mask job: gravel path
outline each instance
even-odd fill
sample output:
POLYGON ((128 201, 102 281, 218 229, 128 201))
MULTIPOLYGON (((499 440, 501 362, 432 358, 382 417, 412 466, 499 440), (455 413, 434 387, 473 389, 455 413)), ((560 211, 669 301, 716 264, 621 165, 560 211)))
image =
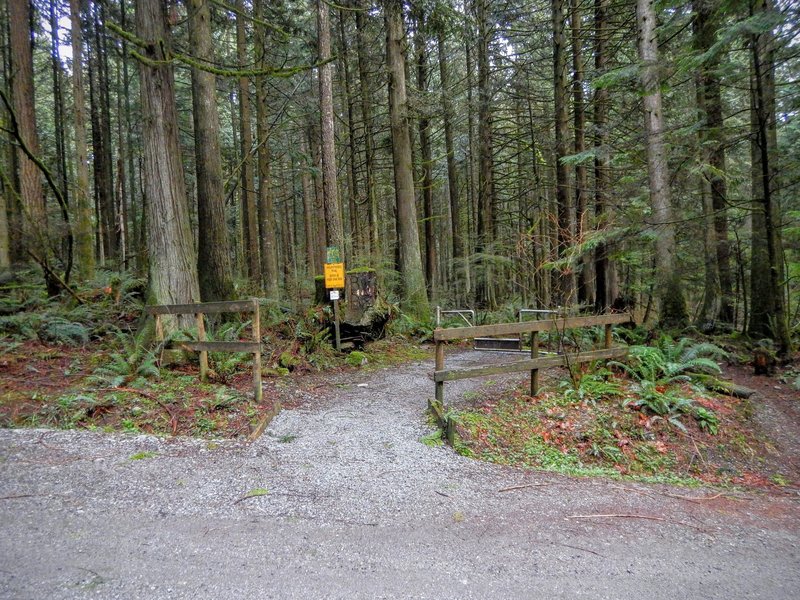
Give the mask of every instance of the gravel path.
MULTIPOLYGON (((418 440, 428 432, 423 411, 433 389, 428 362, 383 371, 342 375, 326 400, 282 413, 253 445, 70 431, 0 430, 0 598, 490 598, 586 597, 597 598, 800 598, 800 518, 797 497, 717 496, 718 492, 572 478, 494 466, 459 457, 446 447, 428 448, 418 440)), ((446 385, 448 402, 481 383, 472 381, 446 385)), ((465 353, 448 358, 448 366, 488 360, 485 354, 465 353)))

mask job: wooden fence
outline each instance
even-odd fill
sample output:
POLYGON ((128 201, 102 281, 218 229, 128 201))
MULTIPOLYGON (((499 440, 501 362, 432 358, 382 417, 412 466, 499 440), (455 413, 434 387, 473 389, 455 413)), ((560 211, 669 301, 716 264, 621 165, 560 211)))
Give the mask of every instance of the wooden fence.
POLYGON ((539 388, 539 369, 559 366, 570 366, 577 363, 622 357, 627 354, 627 346, 612 346, 612 325, 632 322, 632 316, 625 314, 609 314, 583 317, 571 317, 534 321, 442 329, 438 328, 434 331, 435 351, 435 402, 431 403, 432 409, 450 438, 452 434, 444 417, 444 382, 489 375, 531 371, 531 396, 537 395, 539 388), (530 334, 530 358, 502 364, 456 369, 445 370, 444 344, 448 341, 480 337, 520 335, 530 334), (539 333, 552 331, 563 332, 568 329, 595 326, 605 326, 603 349, 549 356, 539 356, 539 333))
POLYGON ((155 317, 155 327, 156 339, 163 344, 164 349, 179 349, 199 352, 200 377, 205 383, 208 373, 208 352, 246 352, 254 354, 253 371, 253 383, 256 402, 262 401, 261 365, 260 320, 259 302, 256 298, 248 300, 172 305, 155 305, 146 307, 146 312, 155 317), (222 313, 253 313, 252 323, 253 341, 207 341, 204 315, 222 313), (194 314, 197 326, 198 341, 174 341, 165 343, 162 319, 163 315, 179 315, 182 314, 194 314))

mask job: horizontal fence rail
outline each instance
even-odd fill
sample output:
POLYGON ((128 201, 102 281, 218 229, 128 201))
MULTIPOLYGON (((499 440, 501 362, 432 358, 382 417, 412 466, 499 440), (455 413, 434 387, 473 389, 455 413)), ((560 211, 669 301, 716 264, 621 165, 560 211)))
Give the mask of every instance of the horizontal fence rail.
POLYGON ((444 408, 444 382, 483 376, 531 371, 531 396, 537 396, 539 387, 539 369, 571 365, 590 361, 624 357, 627 353, 627 346, 612 346, 612 325, 634 322, 629 314, 608 314, 587 317, 555 317, 545 320, 442 329, 438 328, 434 331, 435 351, 435 370, 433 374, 435 385, 435 400, 429 402, 430 409, 444 431, 449 443, 453 443, 454 427, 444 408), (522 335, 530 335, 530 359, 516 361, 504 364, 446 370, 444 362, 444 344, 448 341, 491 336, 512 335, 519 336, 522 346, 522 335), (539 355, 539 333, 595 326, 604 326, 603 348, 589 351, 543 356, 539 355))
POLYGON ((481 367, 434 371, 434 381, 439 382, 452 381, 483 376, 530 371, 559 366, 567 366, 578 363, 619 357, 627 354, 627 347, 621 346, 566 355, 548 356, 517 361, 500 365, 492 365, 481 367))
POLYGON ((617 324, 632 323, 632 317, 627 314, 607 314, 594 316, 555 318, 546 320, 452 328, 445 329, 437 328, 434 332, 434 340, 436 344, 434 379, 436 388, 435 393, 436 401, 442 404, 444 400, 444 382, 482 376, 530 371, 531 375, 531 395, 535 396, 538 392, 539 369, 557 366, 566 366, 582 362, 621 357, 627 354, 627 346, 612 347, 612 326, 617 324), (491 336, 530 334, 531 350, 530 359, 497 365, 447 370, 444 367, 444 342, 454 340, 491 336), (604 348, 590 351, 542 357, 539 356, 539 333, 595 326, 605 326, 604 348))
POLYGON ((575 317, 511 323, 440 329, 434 330, 434 338, 435 342, 499 335, 517 335, 527 333, 553 331, 583 327, 619 324, 633 322, 629 314, 611 314, 585 317, 575 317))
POLYGON ((261 365, 260 320, 259 300, 255 298, 248 300, 166 305, 152 305, 145 308, 146 313, 155 317, 156 339, 163 344, 163 349, 178 349, 199 352, 200 372, 201 381, 205 382, 208 377, 208 352, 252 353, 254 357, 253 366, 253 383, 256 402, 261 402, 262 398, 261 365), (253 313, 253 341, 206 341, 204 314, 253 313), (165 315, 195 314, 199 340, 195 341, 178 340, 165 342, 162 319, 165 315))

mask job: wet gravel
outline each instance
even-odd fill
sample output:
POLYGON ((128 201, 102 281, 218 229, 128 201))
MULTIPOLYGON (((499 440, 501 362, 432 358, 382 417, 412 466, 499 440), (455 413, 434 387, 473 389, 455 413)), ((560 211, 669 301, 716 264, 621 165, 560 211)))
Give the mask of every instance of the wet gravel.
MULTIPOLYGON (((280 414, 261 438, 252 444, 71 431, 0 430, 0 598, 439 598, 531 597, 654 598, 794 598, 800 596, 800 517, 797 498, 747 495, 573 478, 486 464, 455 455, 449 448, 425 446, 419 439, 431 431, 423 411, 433 390, 429 361, 376 372, 339 375, 324 398, 280 414)), ((446 385, 447 401, 456 402, 484 384, 471 380, 446 385)), ((448 367, 504 359, 498 355, 460 353, 448 358, 448 367)))

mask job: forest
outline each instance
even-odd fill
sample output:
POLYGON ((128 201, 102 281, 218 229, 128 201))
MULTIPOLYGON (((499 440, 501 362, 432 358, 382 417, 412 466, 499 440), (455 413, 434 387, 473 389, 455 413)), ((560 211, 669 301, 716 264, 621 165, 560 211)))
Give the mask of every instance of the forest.
POLYGON ((432 305, 489 309, 573 306, 635 310, 645 322, 769 338, 787 356, 800 314, 800 277, 798 81, 798 5, 784 0, 699 0, 690 3, 616 0, 524 2, 518 0, 316 1, 5 0, 2 4, 2 136, 0 140, 0 271, 36 265, 50 295, 65 293, 105 272, 147 277, 149 302, 158 304, 265 297, 294 309, 309 303, 329 246, 337 246, 348 269, 375 269, 382 293, 415 319, 428 319, 432 305))

